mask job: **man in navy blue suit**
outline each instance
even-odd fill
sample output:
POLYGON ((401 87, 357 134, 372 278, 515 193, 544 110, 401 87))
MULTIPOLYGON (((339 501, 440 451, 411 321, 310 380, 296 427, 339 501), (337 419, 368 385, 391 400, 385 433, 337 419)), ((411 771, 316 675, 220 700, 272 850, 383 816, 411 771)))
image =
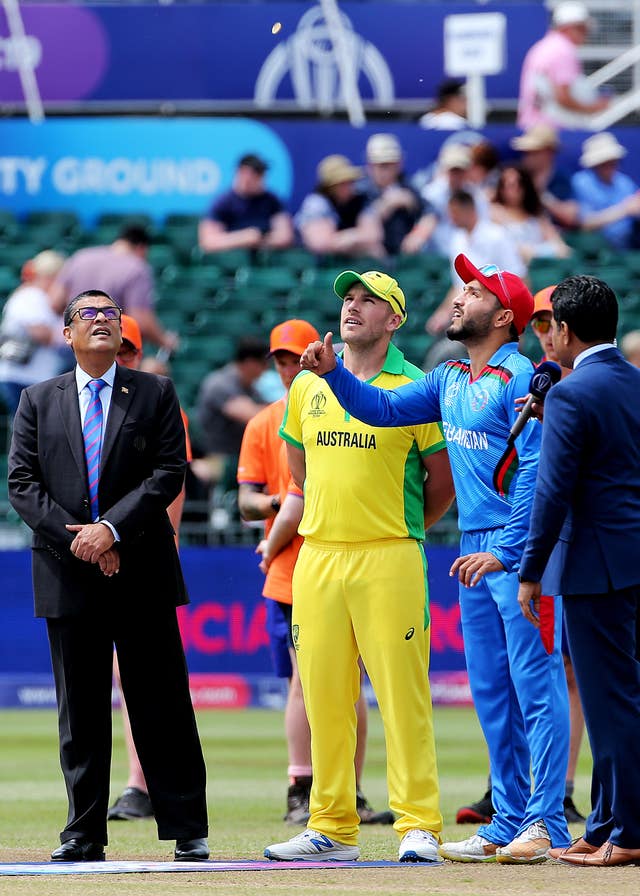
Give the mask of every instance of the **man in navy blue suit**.
POLYGON ((530 532, 520 569, 519 603, 525 616, 537 626, 544 567, 546 594, 563 594, 568 638, 593 755, 592 810, 583 836, 567 849, 551 849, 548 855, 565 863, 589 866, 607 866, 640 863, 640 414, 638 410, 640 371, 626 362, 614 344, 619 311, 614 293, 605 282, 585 275, 565 279, 553 292, 553 343, 561 365, 574 368, 574 373, 554 386, 545 403, 542 444, 530 532))

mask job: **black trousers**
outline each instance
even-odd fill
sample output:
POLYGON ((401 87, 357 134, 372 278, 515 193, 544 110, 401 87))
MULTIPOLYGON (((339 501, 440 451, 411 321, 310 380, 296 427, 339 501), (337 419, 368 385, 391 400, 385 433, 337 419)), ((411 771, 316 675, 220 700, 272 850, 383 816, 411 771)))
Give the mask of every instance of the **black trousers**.
POLYGON ((206 771, 188 685, 188 675, 174 607, 165 606, 136 608, 135 596, 125 607, 98 606, 78 615, 46 620, 57 695, 61 766, 66 784, 69 807, 67 823, 61 834, 62 843, 77 836, 106 845, 112 739, 111 708, 113 645, 117 651, 122 683, 133 734, 157 822, 159 839, 189 839, 207 836, 206 771))
POLYGON ((621 847, 640 849, 640 644, 638 640, 640 619, 640 585, 606 594, 564 596, 564 608, 570 651, 583 708, 593 759, 592 792, 592 812, 587 820, 585 836, 588 843, 598 847, 608 840, 621 847))

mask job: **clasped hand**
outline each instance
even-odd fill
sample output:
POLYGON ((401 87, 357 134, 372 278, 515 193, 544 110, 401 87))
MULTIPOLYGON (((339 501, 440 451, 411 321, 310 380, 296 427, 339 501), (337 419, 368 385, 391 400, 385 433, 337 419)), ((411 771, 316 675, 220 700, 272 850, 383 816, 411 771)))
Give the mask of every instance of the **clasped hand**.
POLYGON ((66 525, 66 530, 77 533, 71 544, 70 549, 73 555, 82 561, 99 564, 101 570, 105 575, 110 576, 119 571, 119 554, 113 547, 115 539, 110 528, 100 523, 66 525))

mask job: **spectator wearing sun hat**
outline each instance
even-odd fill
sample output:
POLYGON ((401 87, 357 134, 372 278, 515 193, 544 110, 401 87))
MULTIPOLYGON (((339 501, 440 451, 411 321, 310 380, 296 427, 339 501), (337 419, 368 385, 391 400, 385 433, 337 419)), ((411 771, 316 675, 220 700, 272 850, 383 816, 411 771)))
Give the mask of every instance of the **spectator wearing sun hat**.
POLYGON ((365 194, 356 187, 363 174, 362 169, 354 165, 344 155, 334 154, 322 159, 317 168, 317 182, 313 192, 306 196, 295 218, 295 222, 302 244, 311 252, 317 255, 336 254, 348 256, 366 255, 372 257, 382 257, 386 254, 383 243, 383 229, 379 214, 373 206, 369 206, 365 194))
POLYGON ((366 145, 367 176, 362 186, 369 203, 373 204, 381 220, 384 231, 384 245, 388 255, 413 254, 421 250, 429 238, 436 222, 428 206, 416 190, 407 183, 403 168, 403 152, 399 141, 394 135, 387 133, 377 133, 370 137, 366 145))
POLYGON ((453 193, 461 189, 469 192, 473 197, 479 218, 484 219, 488 218, 489 205, 482 187, 473 182, 471 174, 472 164, 471 147, 461 143, 444 143, 438 155, 436 177, 421 190, 421 195, 431 208, 437 220, 429 245, 431 250, 445 256, 449 255, 454 226, 449 213, 449 202, 453 193))
POLYGON ((582 146, 582 153, 579 161, 583 169, 572 177, 572 188, 579 206, 580 225, 584 231, 600 231, 613 248, 624 250, 636 246, 635 226, 640 214, 640 192, 636 183, 627 175, 618 170, 620 160, 627 155, 627 151, 610 132, 601 132, 586 139, 582 146))
POLYGON ((557 155, 560 142, 556 129, 548 124, 540 123, 532 126, 522 134, 515 137, 510 141, 511 147, 521 153, 520 166, 528 171, 539 194, 544 207, 556 225, 563 227, 575 227, 578 222, 578 206, 572 194, 571 175, 556 165, 557 155))

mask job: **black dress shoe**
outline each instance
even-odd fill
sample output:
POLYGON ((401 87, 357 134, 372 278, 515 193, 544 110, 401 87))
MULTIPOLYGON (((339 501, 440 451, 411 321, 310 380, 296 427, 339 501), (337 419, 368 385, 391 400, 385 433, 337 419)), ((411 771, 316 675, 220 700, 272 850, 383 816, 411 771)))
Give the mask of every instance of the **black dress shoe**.
POLYGON ((63 844, 51 853, 51 862, 80 862, 105 861, 104 845, 79 838, 73 838, 61 843, 63 844))
POLYGON ((154 814, 151 802, 148 794, 135 787, 127 787, 114 803, 108 810, 107 818, 109 821, 116 820, 136 820, 140 819, 153 818, 154 814))
POLYGON ((205 861, 209 859, 210 852, 206 838, 196 838, 194 839, 180 839, 176 841, 175 855, 175 861, 205 861))

